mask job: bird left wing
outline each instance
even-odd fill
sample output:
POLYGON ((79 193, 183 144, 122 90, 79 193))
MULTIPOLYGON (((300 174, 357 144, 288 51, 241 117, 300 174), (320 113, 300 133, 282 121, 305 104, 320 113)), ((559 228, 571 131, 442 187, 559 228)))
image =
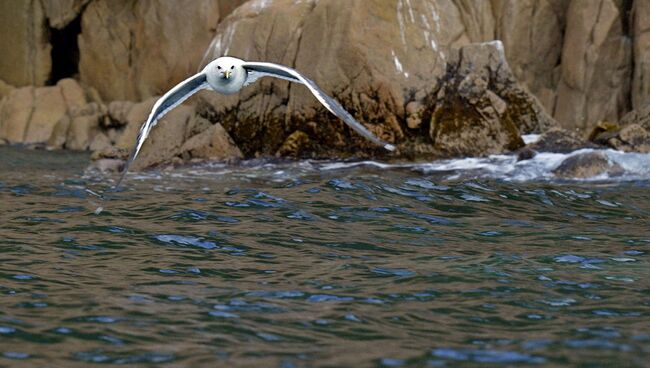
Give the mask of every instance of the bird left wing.
POLYGON ((135 147, 131 153, 124 167, 122 175, 114 188, 116 190, 119 186, 125 177, 129 167, 138 154, 144 142, 148 136, 151 130, 164 115, 187 99, 192 95, 201 90, 209 87, 205 73, 201 72, 183 81, 164 94, 161 98, 156 101, 148 118, 141 127, 137 138, 135 147))
POLYGON ((312 81, 291 68, 277 64, 264 62, 244 62, 242 66, 248 71, 248 77, 244 85, 247 85, 264 76, 269 76, 304 84, 318 100, 323 105, 331 112, 342 120, 358 133, 374 143, 381 146, 390 151, 395 151, 395 146, 381 140, 368 130, 360 123, 334 99, 329 96, 324 92, 312 81))

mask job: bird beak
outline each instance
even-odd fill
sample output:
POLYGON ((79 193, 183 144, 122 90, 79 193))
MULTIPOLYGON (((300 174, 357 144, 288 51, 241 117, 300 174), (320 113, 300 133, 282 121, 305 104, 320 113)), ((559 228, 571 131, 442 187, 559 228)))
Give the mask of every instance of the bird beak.
POLYGON ((232 72, 230 70, 226 70, 224 73, 224 77, 227 79, 229 79, 231 75, 232 72))

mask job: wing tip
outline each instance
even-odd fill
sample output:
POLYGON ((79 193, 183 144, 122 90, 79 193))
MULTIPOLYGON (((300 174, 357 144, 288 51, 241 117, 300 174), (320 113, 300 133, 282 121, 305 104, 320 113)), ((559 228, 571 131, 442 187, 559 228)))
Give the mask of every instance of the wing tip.
POLYGON ((383 147, 387 150, 391 152, 395 151, 397 147, 392 144, 387 143, 386 145, 385 143, 383 147))

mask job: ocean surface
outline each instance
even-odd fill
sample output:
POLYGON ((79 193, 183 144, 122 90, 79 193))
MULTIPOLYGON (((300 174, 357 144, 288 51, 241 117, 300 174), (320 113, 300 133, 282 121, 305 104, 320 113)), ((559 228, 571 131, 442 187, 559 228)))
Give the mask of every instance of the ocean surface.
POLYGON ((650 362, 650 156, 607 151, 607 155, 627 170, 618 178, 598 177, 580 181, 556 180, 550 171, 567 155, 543 154, 523 163, 510 156, 419 163, 246 161, 234 166, 218 164, 130 174, 120 192, 107 192, 118 176, 87 172, 88 155, 0 147, 0 367, 102 367, 123 365, 169 367, 435 367, 524 366, 643 367, 650 362))

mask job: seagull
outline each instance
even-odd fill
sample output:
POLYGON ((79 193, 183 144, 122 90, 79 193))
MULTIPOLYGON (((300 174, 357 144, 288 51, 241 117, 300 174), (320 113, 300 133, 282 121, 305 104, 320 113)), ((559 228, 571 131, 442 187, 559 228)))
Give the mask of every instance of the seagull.
POLYGON ((263 77, 273 77, 305 85, 319 102, 358 133, 365 138, 389 151, 395 151, 395 146, 381 140, 368 130, 361 124, 335 100, 322 91, 315 83, 292 68, 274 63, 264 62, 251 62, 232 57, 225 56, 216 59, 211 62, 201 71, 178 84, 157 100, 147 120, 141 127, 135 145, 126 163, 121 176, 114 189, 117 189, 125 177, 131 163, 137 156, 151 130, 164 115, 200 90, 207 89, 228 95, 237 93, 243 88, 263 77))

